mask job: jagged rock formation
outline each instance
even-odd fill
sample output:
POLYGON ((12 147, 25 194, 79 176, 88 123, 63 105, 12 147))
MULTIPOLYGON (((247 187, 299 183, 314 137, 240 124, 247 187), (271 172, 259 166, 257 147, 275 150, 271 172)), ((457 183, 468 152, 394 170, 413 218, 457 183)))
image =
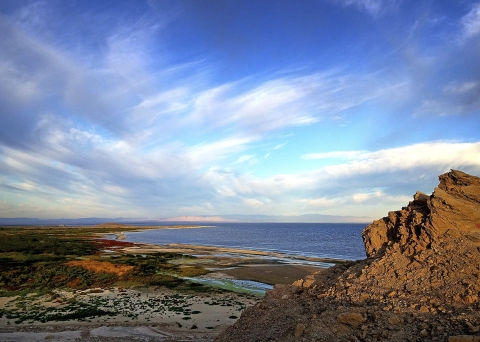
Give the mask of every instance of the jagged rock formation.
POLYGON ((401 248, 402 254, 413 255, 431 247, 431 243, 436 243, 456 237, 463 235, 472 237, 480 233, 480 179, 466 174, 460 171, 453 170, 449 173, 439 176, 440 184, 431 197, 418 191, 414 197, 414 201, 400 211, 390 212, 388 216, 369 225, 362 234, 365 244, 366 251, 368 257, 380 257, 389 245, 394 244, 401 248))
POLYGON ((334 267, 298 281, 291 285, 277 286, 260 302, 245 311, 235 325, 227 329, 217 338, 216 342, 251 341, 480 341, 480 178, 468 175, 460 171, 453 170, 440 176, 440 184, 431 196, 420 193, 415 194, 413 201, 406 207, 372 223, 362 232, 368 259, 334 267))

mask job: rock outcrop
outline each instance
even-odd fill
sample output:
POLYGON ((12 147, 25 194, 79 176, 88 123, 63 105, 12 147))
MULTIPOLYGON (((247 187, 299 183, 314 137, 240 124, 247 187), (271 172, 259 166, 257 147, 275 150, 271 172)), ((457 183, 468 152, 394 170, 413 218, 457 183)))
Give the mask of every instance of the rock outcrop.
POLYGON ((431 243, 437 243, 464 235, 471 238, 480 234, 480 179, 466 174, 460 171, 453 170, 440 176, 440 184, 431 196, 418 192, 414 195, 414 201, 410 202, 408 206, 399 211, 389 213, 388 217, 376 221, 365 229, 362 235, 368 257, 381 257, 388 246, 394 244, 401 248, 402 253, 413 255, 431 247, 431 243))
POLYGON ((277 286, 266 295, 265 299, 245 311, 235 325, 227 329, 217 338, 216 342, 251 341, 480 341, 480 178, 468 175, 460 171, 453 170, 440 176, 440 183, 431 196, 417 192, 413 201, 401 210, 389 213, 387 217, 376 221, 366 227, 362 234, 368 259, 334 267, 309 276, 290 285, 277 286))

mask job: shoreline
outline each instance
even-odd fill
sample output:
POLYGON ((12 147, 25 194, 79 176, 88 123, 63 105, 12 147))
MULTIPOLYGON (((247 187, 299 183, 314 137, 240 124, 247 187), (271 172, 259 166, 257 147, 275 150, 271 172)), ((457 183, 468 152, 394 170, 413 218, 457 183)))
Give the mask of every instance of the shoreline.
MULTIPOLYGON (((143 242, 129 242, 136 245, 149 246, 144 250, 156 250, 169 252, 173 251, 186 252, 185 254, 197 253, 201 255, 204 254, 231 254, 243 256, 251 256, 276 258, 281 260, 290 261, 290 265, 295 263, 292 261, 299 261, 298 264, 309 265, 314 266, 310 263, 317 263, 320 268, 327 268, 336 264, 340 264, 348 262, 353 260, 331 258, 327 257, 313 257, 301 255, 269 251, 264 251, 256 249, 240 248, 206 245, 199 245, 184 243, 173 243, 159 244, 143 242)), ((120 232, 116 232, 107 234, 99 233, 99 235, 103 236, 114 235, 118 241, 124 241, 128 238, 124 233, 133 232, 138 232, 150 230, 173 229, 189 229, 215 227, 213 226, 177 226, 161 226, 161 228, 157 227, 147 227, 147 229, 127 229, 120 232)), ((137 228, 132 226, 124 228, 137 228)))
MULTIPOLYGON (((157 286, 130 288, 117 285, 83 290, 63 289, 57 288, 47 293, 33 290, 10 297, 0 297, 0 341, 38 340, 73 341, 77 340, 100 341, 114 341, 119 338, 129 341, 147 340, 156 341, 190 340, 201 341, 211 341, 222 331, 237 321, 245 308, 253 305, 263 297, 251 293, 231 292, 232 286, 227 284, 226 291, 215 287, 203 291, 171 289, 157 286), (76 318, 73 314, 91 309, 92 314, 76 318)), ((283 263, 279 259, 285 260, 285 254, 230 248, 181 244, 171 244, 163 245, 125 242, 121 237, 128 231, 159 229, 158 227, 123 227, 103 227, 114 231, 90 232, 85 237, 95 240, 113 240, 104 238, 114 236, 119 242, 111 244, 103 244, 102 256, 106 258, 131 254, 138 255, 161 253, 185 254, 185 258, 173 258, 170 263, 184 269, 191 267, 205 268, 209 273, 199 277, 204 283, 235 280, 257 282, 265 284, 289 284, 311 273, 321 271, 324 267, 283 263)), ((176 229, 189 229, 185 226, 176 229)))
POLYGON ((108 234, 102 233, 96 233, 96 235, 106 236, 111 235, 115 236, 117 240, 123 241, 128 237, 123 233, 128 232, 139 232, 151 230, 177 229, 189 229, 208 228, 212 228, 216 226, 207 225, 179 225, 157 226, 134 226, 130 225, 118 224, 110 223, 112 224, 101 224, 92 226, 98 228, 122 228, 126 230, 119 232, 106 233, 108 234))
POLYGON ((219 259, 230 260, 243 259, 247 263, 251 260, 255 260, 261 264, 265 263, 291 265, 316 266, 319 268, 327 268, 337 264, 343 264, 350 261, 344 259, 320 258, 296 255, 265 251, 236 248, 185 244, 176 243, 160 244, 133 242, 129 242, 134 246, 121 248, 123 252, 132 254, 168 253, 170 252, 196 256, 201 258, 210 257, 219 259))
POLYGON ((344 263, 344 260, 323 259, 306 257, 294 257, 279 253, 231 248, 174 243, 165 245, 133 242, 127 242, 132 245, 109 250, 113 253, 117 253, 138 255, 160 253, 177 253, 196 257, 192 259, 187 258, 176 260, 175 263, 184 267, 195 266, 203 267, 211 273, 197 278, 209 278, 222 279, 223 275, 227 279, 232 279, 258 282, 270 285, 283 284, 289 284, 312 273, 319 272, 333 265, 325 261, 335 261, 335 263, 344 263), (289 263, 284 260, 296 261, 289 263), (304 263, 300 261, 307 261, 312 263, 304 263))
MULTIPOLYGON (((224 247, 174 243, 160 244, 124 241, 128 238, 125 233, 133 230, 127 230, 119 232, 100 235, 105 236, 115 236, 116 240, 124 242, 132 245, 108 251, 113 253, 117 251, 123 254, 129 254, 138 255, 158 253, 177 253, 195 257, 195 259, 179 260, 175 262, 183 267, 198 266, 209 271, 208 275, 187 279, 191 281, 233 291, 243 291, 256 295, 263 294, 275 284, 289 284, 310 274, 321 271, 334 265, 348 262, 347 260, 327 258, 318 258, 258 250, 224 247), (241 281, 258 282, 258 284, 249 283, 242 289, 241 281)), ((157 229, 153 227, 147 230, 157 229)))

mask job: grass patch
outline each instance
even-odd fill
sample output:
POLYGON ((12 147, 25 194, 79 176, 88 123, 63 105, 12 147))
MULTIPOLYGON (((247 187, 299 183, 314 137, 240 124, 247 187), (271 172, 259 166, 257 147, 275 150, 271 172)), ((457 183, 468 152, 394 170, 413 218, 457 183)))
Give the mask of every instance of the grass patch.
POLYGON ((54 321, 81 320, 86 320, 84 319, 105 316, 114 316, 118 313, 111 311, 98 308, 97 306, 86 303, 78 302, 73 302, 61 308, 52 307, 32 309, 24 311, 22 310, 3 310, 2 314, 5 314, 6 318, 10 319, 14 319, 16 324, 20 324, 26 321, 37 321, 43 323, 54 321))
POLYGON ((122 286, 126 287, 159 286, 184 290, 207 291, 203 286, 192 285, 179 278, 189 276, 198 276, 209 272, 200 267, 192 266, 184 267, 181 263, 175 264, 171 261, 195 258, 177 253, 156 253, 144 255, 114 254, 105 253, 105 250, 133 245, 127 242, 103 239, 92 239, 92 233, 109 233, 126 228, 113 226, 102 228, 85 227, 59 228, 0 228, 0 295, 4 296, 20 294, 30 291, 46 291, 58 288, 85 289, 95 287, 122 286))
MULTIPOLYGON (((88 289, 117 287, 126 289, 152 286, 175 288, 179 294, 168 296, 161 300, 137 303, 138 309, 147 314, 169 312, 186 320, 201 311, 191 311, 189 301, 193 293, 222 293, 226 291, 205 285, 182 280, 181 277, 195 277, 209 272, 189 261, 193 257, 177 253, 156 253, 139 255, 104 252, 108 250, 124 247, 130 243, 93 238, 93 233, 110 233, 114 228, 73 228, 0 228, 0 297, 19 296, 9 308, 0 309, 0 318, 7 318, 18 324, 23 323, 74 320, 84 321, 98 317, 122 315, 132 320, 139 317, 131 307, 133 299, 126 295, 111 301, 94 296, 86 302, 63 298, 56 289, 64 289, 78 295, 97 292, 88 289), (35 304, 35 300, 46 295, 42 300, 49 303, 47 307, 35 304)), ((224 301, 212 305, 228 305, 224 301)))

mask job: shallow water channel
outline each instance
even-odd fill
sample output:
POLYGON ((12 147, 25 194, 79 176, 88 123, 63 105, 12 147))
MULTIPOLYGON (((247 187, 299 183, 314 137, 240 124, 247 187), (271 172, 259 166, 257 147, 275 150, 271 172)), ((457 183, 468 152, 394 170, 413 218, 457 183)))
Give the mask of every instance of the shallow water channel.
POLYGON ((231 291, 250 294, 260 296, 264 296, 267 290, 273 289, 273 286, 263 283, 249 280, 233 279, 222 278, 200 277, 184 277, 183 279, 196 283, 207 285, 213 287, 231 291))

